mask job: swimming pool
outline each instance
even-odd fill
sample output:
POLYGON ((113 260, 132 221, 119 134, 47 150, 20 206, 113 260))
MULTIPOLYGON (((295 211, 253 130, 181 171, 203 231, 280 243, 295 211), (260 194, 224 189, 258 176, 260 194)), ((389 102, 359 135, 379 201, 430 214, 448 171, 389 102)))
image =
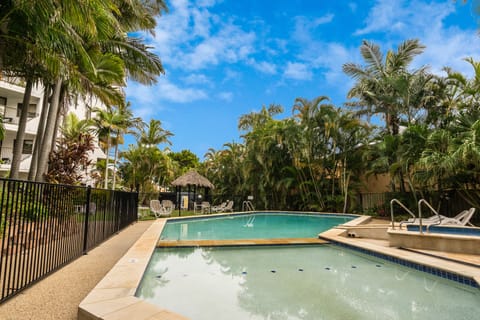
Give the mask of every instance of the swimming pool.
POLYGON ((397 264, 332 245, 302 246, 237 247, 156 249, 145 272, 136 296, 162 307, 179 313, 192 319, 218 319, 220 315, 228 315, 228 319, 459 319, 476 319, 480 310, 480 290, 401 266, 397 264))
POLYGON ((230 215, 215 217, 198 218, 188 219, 172 219, 167 222, 161 234, 160 239, 165 240, 191 240, 246 239, 264 239, 287 238, 314 238, 320 233, 333 227, 347 222, 357 217, 353 215, 313 214, 285 213, 277 212, 270 213, 256 213, 237 215, 230 215))

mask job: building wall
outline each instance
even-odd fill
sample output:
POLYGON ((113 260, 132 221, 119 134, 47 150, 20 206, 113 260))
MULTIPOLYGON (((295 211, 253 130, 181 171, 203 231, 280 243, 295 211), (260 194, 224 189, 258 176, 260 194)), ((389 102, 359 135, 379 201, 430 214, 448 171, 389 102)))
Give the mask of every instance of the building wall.
POLYGON ((372 175, 368 177, 365 176, 361 178, 362 184, 361 194, 362 193, 380 193, 389 192, 390 190, 390 176, 387 174, 382 174, 380 175, 372 175))
MULTIPOLYGON (((0 113, 3 118, 3 123, 5 130, 5 134, 4 139, 1 143, 0 154, 0 176, 4 177, 8 176, 13 155, 13 148, 18 128, 19 119, 18 104, 22 104, 24 92, 22 80, 9 79, 9 83, 0 79, 0 113)), ((42 86, 35 86, 32 90, 32 95, 29 110, 22 158, 19 175, 19 179, 26 179, 28 174, 32 157, 32 153, 39 123, 40 116, 42 109, 44 90, 42 86)), ((86 103, 81 98, 75 99, 75 103, 69 105, 68 112, 74 112, 80 119, 84 119, 90 116, 86 103)), ((86 170, 88 172, 92 170, 98 158, 105 158, 105 154, 100 149, 96 142, 96 149, 90 156, 94 165, 86 170)), ((83 182, 87 184, 93 183, 88 178, 83 182)))

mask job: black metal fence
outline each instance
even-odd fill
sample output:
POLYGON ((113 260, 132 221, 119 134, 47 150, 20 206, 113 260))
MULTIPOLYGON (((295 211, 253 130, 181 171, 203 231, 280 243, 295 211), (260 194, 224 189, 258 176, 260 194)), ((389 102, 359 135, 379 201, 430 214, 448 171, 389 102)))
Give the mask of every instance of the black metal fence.
POLYGON ((1 211, 0 222, 0 304, 32 284, 84 254, 120 230, 137 220, 137 210, 138 194, 127 192, 63 185, 4 179, 0 179, 0 207, 1 211))
MULTIPOLYGON (((474 207, 477 209, 477 212, 470 221, 477 225, 480 224, 480 190, 449 190, 441 193, 433 191, 414 194, 410 192, 404 193, 395 193, 391 192, 385 193, 360 193, 358 202, 360 206, 359 210, 364 213, 368 213, 382 217, 390 218, 390 200, 396 199, 403 203, 409 209, 416 214, 418 213, 418 200, 425 199, 440 214, 445 216, 452 217, 464 210, 474 207)), ((409 218, 408 213, 398 205, 394 205, 394 216, 400 219, 409 218)), ((428 211, 428 215, 432 214, 428 211)))

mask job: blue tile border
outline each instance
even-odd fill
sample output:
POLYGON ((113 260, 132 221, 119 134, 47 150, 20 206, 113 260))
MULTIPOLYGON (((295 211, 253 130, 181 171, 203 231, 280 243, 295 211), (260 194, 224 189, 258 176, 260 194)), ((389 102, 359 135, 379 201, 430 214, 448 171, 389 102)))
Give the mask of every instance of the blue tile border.
POLYGON ((426 266, 418 263, 408 261, 400 258, 354 246, 350 245, 344 243, 321 237, 320 238, 330 241, 334 245, 352 250, 371 256, 378 258, 423 272, 427 273, 446 279, 470 286, 474 288, 480 289, 480 285, 472 278, 461 275, 433 267, 426 266))

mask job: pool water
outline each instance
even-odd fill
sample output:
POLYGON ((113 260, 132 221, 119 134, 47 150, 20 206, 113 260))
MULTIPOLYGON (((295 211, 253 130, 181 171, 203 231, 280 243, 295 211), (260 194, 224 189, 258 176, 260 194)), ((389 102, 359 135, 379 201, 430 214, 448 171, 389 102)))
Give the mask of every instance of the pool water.
MULTIPOLYGON (((475 227, 463 226, 436 225, 428 226, 428 231, 432 233, 438 233, 458 235, 473 236, 480 236, 480 228, 475 227)), ((419 231, 419 225, 407 225, 407 231, 419 231)), ((422 228, 425 233, 427 230, 427 226, 423 224, 422 228)))
POLYGON ((261 213, 244 215, 231 215, 213 218, 214 217, 180 220, 169 220, 166 224, 161 234, 160 238, 166 240, 206 240, 257 239, 290 238, 313 238, 318 236, 318 234, 335 226, 349 221, 355 218, 355 216, 344 215, 312 214, 261 213))
POLYGON ((330 245, 316 246, 233 247, 157 249, 152 257, 136 295, 141 298, 159 306, 181 314, 191 319, 357 319, 436 319, 477 319, 480 312, 480 290, 353 251, 330 245))

